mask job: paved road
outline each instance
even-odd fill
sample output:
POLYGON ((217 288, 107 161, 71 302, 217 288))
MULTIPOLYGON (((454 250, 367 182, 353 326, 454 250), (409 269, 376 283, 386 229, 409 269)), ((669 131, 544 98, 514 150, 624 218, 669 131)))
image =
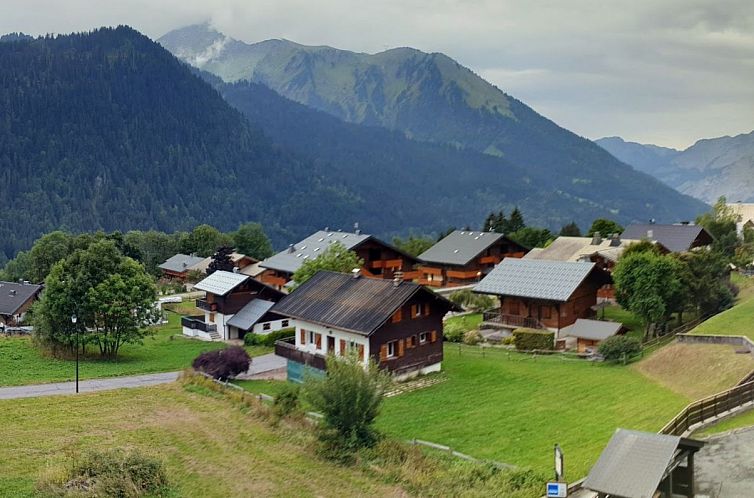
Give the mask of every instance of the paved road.
POLYGON ((698 497, 731 498, 742 498, 751 497, 754 489, 754 427, 742 429, 724 435, 716 436, 709 439, 706 446, 699 451, 695 457, 696 481, 696 492, 698 497))
MULTIPOLYGON (((79 392, 91 392, 127 388, 151 386, 173 382, 178 378, 180 372, 160 373, 86 380, 80 381, 79 386, 79 392)), ((64 382, 62 383, 53 383, 0 388, 0 400, 8 399, 75 394, 75 382, 64 382)), ((252 365, 248 372, 238 378, 245 378, 286 367, 286 359, 275 355, 273 353, 253 358, 252 365)))

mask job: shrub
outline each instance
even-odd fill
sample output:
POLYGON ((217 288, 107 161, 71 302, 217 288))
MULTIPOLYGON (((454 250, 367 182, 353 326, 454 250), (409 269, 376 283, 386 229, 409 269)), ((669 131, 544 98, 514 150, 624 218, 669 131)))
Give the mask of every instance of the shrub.
POLYGON ((264 335, 261 334, 247 333, 244 337, 244 344, 248 346, 257 345, 270 346, 274 346, 274 343, 278 340, 295 336, 295 328, 287 328, 264 335))
POLYGON ((515 336, 511 335, 503 337, 503 338, 501 342, 504 345, 514 345, 515 343, 515 336))
POLYGON ((612 336, 601 342, 598 348, 599 353, 607 360, 615 360, 623 358, 623 354, 627 358, 637 354, 641 351, 641 344, 639 340, 635 338, 623 336, 612 336))
POLYGON ((51 477, 43 477, 37 484, 37 490, 44 494, 55 496, 101 497, 138 498, 146 496, 157 496, 167 491, 168 481, 161 461, 144 455, 137 451, 126 452, 117 449, 100 452, 96 451, 88 453, 67 470, 51 477))
POLYGON ((482 342, 483 338, 478 330, 469 330, 464 334, 463 338, 463 342, 468 345, 475 345, 482 342))
POLYGON ((281 390, 276 397, 273 403, 273 411, 277 417, 281 417, 286 416, 299 410, 300 408, 300 386, 296 384, 288 383, 281 390))
POLYGON ((465 309, 472 311, 483 311, 494 307, 495 301, 493 297, 485 295, 473 293, 468 289, 464 289, 453 293, 449 296, 449 300, 465 309))
POLYGON ((453 321, 444 324, 443 331, 443 335, 445 340, 449 342, 462 342, 466 330, 464 327, 462 322, 453 321))
POLYGON ((554 333, 546 330, 541 330, 525 328, 518 328, 513 331, 514 342, 516 349, 524 351, 539 350, 552 350, 554 346, 554 333))
POLYGON ((194 370, 203 372, 217 379, 224 380, 234 377, 239 374, 247 371, 251 363, 251 359, 245 349, 239 346, 232 346, 227 348, 213 351, 205 352, 201 354, 193 361, 192 366, 194 370))

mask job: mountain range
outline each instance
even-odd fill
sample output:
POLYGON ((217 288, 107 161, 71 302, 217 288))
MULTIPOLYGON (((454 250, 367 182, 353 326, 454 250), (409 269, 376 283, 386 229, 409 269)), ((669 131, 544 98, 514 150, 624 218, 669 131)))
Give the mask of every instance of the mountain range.
POLYGON ((724 196, 730 201, 754 202, 754 131, 747 134, 700 140, 684 150, 679 150, 651 145, 625 141, 619 137, 608 137, 596 140, 598 144, 617 158, 639 170, 654 176, 675 189, 709 203, 715 202, 720 196, 724 196))
MULTIPOLYGON (((288 76, 290 89, 297 85, 314 99, 318 93, 351 96, 342 110, 364 104, 364 113, 348 118, 322 106, 296 101, 267 79, 267 85, 254 78, 223 78, 209 72, 229 47, 242 53, 248 45, 229 41, 218 42, 205 26, 196 32, 211 35, 210 52, 206 54, 207 38, 191 41, 190 29, 164 37, 163 41, 182 39, 186 47, 206 47, 193 68, 128 26, 85 33, 32 39, 24 35, 7 36, 0 45, 0 190, 5 207, 0 213, 0 256, 11 257, 44 232, 59 228, 72 230, 185 229, 204 221, 227 231, 248 220, 261 221, 278 247, 323 226, 348 227, 356 220, 369 232, 386 237, 397 234, 438 232, 452 226, 479 225, 488 212, 520 206, 530 223, 556 228, 574 219, 583 226, 602 215, 623 223, 652 217, 672 221, 693 216, 707 207, 624 164, 589 141, 564 130, 444 56, 405 49, 383 56, 384 71, 393 75, 388 89, 370 62, 362 69, 381 84, 348 86, 338 91, 323 88, 335 84, 332 74, 353 74, 351 55, 339 68, 336 49, 315 48, 326 55, 330 71, 303 46, 275 40, 261 46, 292 46, 293 60, 310 59, 322 76, 314 87, 289 59, 277 59, 280 85, 288 76), (390 114, 393 126, 383 121, 390 114)), ((255 68, 271 74, 269 54, 258 51, 255 68)))

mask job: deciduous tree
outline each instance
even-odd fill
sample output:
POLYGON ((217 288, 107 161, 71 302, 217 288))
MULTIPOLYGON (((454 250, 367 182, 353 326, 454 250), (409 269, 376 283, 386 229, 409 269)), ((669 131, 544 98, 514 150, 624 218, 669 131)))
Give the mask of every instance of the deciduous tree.
POLYGON ((293 275, 293 280, 296 286, 300 285, 306 281, 319 271, 324 270, 346 273, 348 273, 355 269, 363 267, 364 261, 358 257, 356 253, 347 249, 341 242, 336 242, 331 245, 317 257, 313 259, 307 259, 293 275))
POLYGON ((259 260, 265 259, 273 254, 272 246, 270 241, 263 229, 261 224, 257 223, 246 223, 239 226, 238 230, 232 234, 236 250, 241 253, 259 260))

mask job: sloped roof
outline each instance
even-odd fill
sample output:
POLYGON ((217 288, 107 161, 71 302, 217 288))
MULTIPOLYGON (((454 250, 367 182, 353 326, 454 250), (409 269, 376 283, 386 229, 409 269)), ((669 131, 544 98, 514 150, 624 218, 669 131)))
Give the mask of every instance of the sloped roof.
POLYGON ((490 294, 514 296, 565 302, 588 276, 593 272, 604 273, 591 262, 570 262, 528 259, 506 258, 475 286, 474 292, 490 294))
POLYGON ((42 287, 41 285, 0 281, 0 314, 5 315, 13 315, 31 298, 41 291, 42 287))
POLYGON ((636 239, 617 238, 619 239, 602 238, 597 244, 592 237, 582 237, 560 236, 547 247, 536 251, 532 250, 523 258, 528 259, 538 259, 558 261, 578 261, 596 254, 615 262, 629 244, 641 242, 636 239))
MULTIPOLYGON (((199 262, 188 269, 191 270, 196 270, 202 272, 206 272, 213 259, 212 257, 208 257, 203 259, 199 262)), ((244 258, 247 258, 255 263, 252 264, 258 264, 258 261, 250 256, 245 255, 241 253, 235 252, 231 252, 230 257, 231 261, 235 264, 244 258)))
POLYGON ((438 263, 463 266, 505 235, 493 232, 466 231, 456 230, 451 233, 439 241, 427 250, 418 256, 419 260, 430 263, 438 263))
POLYGON ((261 267, 289 273, 293 273, 308 259, 313 259, 323 252, 332 244, 337 241, 344 245, 349 250, 369 239, 371 235, 334 231, 318 231, 290 247, 260 262, 261 267))
POLYGON ((275 304, 274 302, 261 299, 254 299, 247 304, 232 317, 228 320, 227 324, 243 330, 250 330, 275 304))
POLYGON ((627 227, 621 236, 631 239, 646 239, 658 242, 673 252, 682 252, 690 250, 696 239, 701 237, 702 244, 710 244, 713 240, 712 236, 700 225, 682 224, 634 224, 627 227))
POLYGON ((735 203, 729 203, 728 206, 733 209, 735 213, 741 217, 740 222, 744 224, 750 221, 754 221, 754 203, 742 203, 739 202, 735 203))
POLYGON ((251 277, 243 274, 224 271, 216 271, 196 284, 193 289, 204 291, 218 295, 225 295, 236 287, 251 277))
POLYGON ((159 268, 165 270, 180 273, 191 270, 196 265, 202 262, 205 258, 183 254, 176 254, 160 265, 159 268))
POLYGON ((600 341, 619 333, 623 327, 622 323, 616 322, 585 319, 578 318, 575 323, 566 327, 561 330, 559 336, 562 337, 568 336, 590 340, 600 341))
POLYGON ((617 429, 583 483, 584 488, 594 491, 627 498, 652 498, 664 475, 667 468, 673 460, 676 449, 681 446, 694 451, 702 447, 704 443, 675 436, 621 429, 617 429))
POLYGON ((430 293, 435 299, 449 309, 456 309, 455 305, 444 298, 417 284, 404 281, 397 286, 390 280, 361 277, 356 278, 351 275, 326 271, 320 271, 274 306, 270 311, 286 316, 365 335, 369 335, 390 319, 396 310, 418 292, 430 293))

